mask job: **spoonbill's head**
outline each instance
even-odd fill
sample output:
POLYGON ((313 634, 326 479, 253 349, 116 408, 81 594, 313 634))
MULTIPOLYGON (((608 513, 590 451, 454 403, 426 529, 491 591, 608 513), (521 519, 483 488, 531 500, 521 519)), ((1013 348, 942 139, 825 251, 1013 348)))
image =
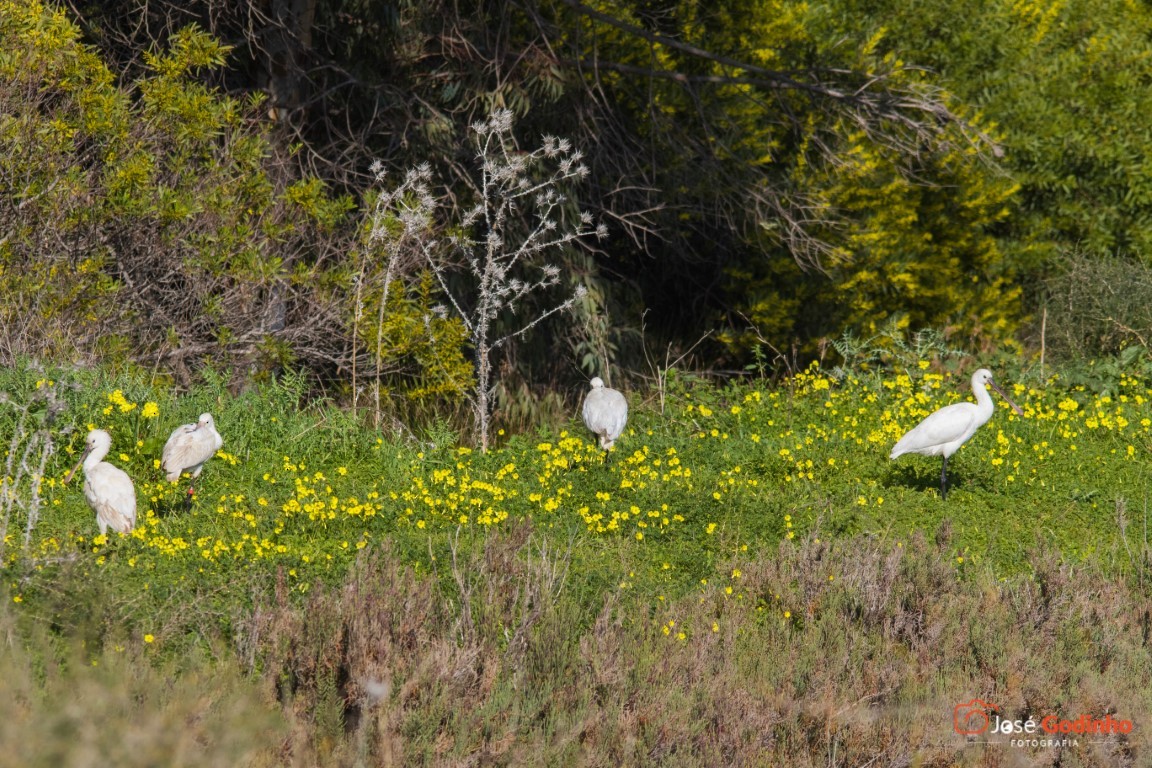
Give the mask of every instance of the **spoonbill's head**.
POLYGON ((982 386, 987 384, 998 393, 1012 408, 1018 415, 1023 415, 1023 410, 1017 405, 1012 400, 1000 386, 995 382, 992 372, 983 368, 976 371, 972 380, 982 386))
POLYGON ((603 381, 600 377, 594 377, 590 383, 591 387, 595 390, 604 388, 605 385, 603 381))
POLYGON ((106 430, 94 429, 88 434, 86 442, 86 453, 91 453, 101 447, 106 450, 110 450, 112 442, 110 434, 106 430))
POLYGON ((205 412, 199 416, 196 429, 199 429, 204 427, 208 427, 214 429, 214 419, 210 413, 205 412))
POLYGON ((90 431, 86 439, 85 449, 76 464, 65 477, 63 481, 66 485, 90 455, 96 453, 102 458, 110 451, 112 440, 110 434, 104 430, 95 429, 90 431))

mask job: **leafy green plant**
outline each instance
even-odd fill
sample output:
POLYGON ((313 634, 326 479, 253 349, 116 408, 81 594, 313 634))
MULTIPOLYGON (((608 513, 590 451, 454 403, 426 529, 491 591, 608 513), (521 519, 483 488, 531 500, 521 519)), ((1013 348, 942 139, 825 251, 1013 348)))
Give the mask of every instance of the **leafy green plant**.
POLYGON ((331 261, 349 235, 350 198, 331 194, 317 179, 297 178, 275 160, 259 100, 232 98, 203 81, 224 66, 230 49, 194 26, 175 33, 164 48, 147 52, 139 79, 121 81, 81 39, 68 17, 33 0, 8 0, 0 9, 0 98, 5 116, 0 133, 0 225, 4 232, 0 263, 6 286, 0 306, 3 329, 0 346, 9 361, 22 354, 62 356, 99 355, 163 366, 187 386, 197 366, 210 359, 257 379, 287 362, 321 369, 342 365, 344 332, 331 261))
POLYGON ((904 318, 893 317, 874 334, 866 338, 861 338, 848 329, 830 344, 841 359, 841 363, 830 370, 835 378, 843 380, 850 376, 859 376, 867 374, 878 376, 891 371, 910 372, 918 369, 921 363, 926 361, 940 365, 946 362, 959 360, 967 357, 964 351, 949 344, 943 331, 932 328, 924 328, 909 334, 905 330, 904 318))

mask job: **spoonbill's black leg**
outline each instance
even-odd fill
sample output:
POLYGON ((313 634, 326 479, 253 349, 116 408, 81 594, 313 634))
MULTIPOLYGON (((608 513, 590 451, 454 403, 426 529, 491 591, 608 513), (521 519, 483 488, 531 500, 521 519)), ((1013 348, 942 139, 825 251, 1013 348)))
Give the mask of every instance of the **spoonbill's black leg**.
POLYGON ((941 476, 941 499, 946 501, 946 480, 947 456, 944 455, 941 476))

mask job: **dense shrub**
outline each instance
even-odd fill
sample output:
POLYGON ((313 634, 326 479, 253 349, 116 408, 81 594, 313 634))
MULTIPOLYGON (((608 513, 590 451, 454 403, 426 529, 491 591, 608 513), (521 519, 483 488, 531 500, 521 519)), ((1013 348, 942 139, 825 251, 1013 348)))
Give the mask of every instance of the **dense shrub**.
POLYGON ((8 362, 23 354, 76 358, 92 357, 158 369, 186 387, 205 363, 231 372, 237 384, 302 367, 329 384, 357 370, 375 383, 421 400, 459 391, 460 383, 426 347, 433 345, 459 357, 463 341, 456 323, 424 323, 430 298, 412 268, 391 276, 399 281, 377 324, 390 335, 385 345, 356 343, 353 286, 376 285, 381 255, 367 235, 355 199, 330 192, 320 181, 299 172, 295 158, 271 141, 260 98, 234 98, 211 84, 227 61, 229 49, 194 26, 173 34, 166 49, 145 53, 143 75, 132 81, 121 80, 81 38, 65 14, 34 0, 5 0, 0 5, 0 271, 0 354, 8 362))

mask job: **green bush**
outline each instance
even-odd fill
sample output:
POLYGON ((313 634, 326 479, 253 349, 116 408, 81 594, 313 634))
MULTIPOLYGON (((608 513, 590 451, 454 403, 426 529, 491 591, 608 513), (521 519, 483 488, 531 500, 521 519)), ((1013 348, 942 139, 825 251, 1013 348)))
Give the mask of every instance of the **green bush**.
MULTIPOLYGON (((259 381, 293 368, 305 368, 326 385, 365 368, 354 322, 353 284, 377 275, 361 243, 362 217, 352 196, 335 194, 272 141, 261 98, 235 98, 210 85, 224 68, 230 49, 194 26, 173 34, 165 49, 147 52, 139 76, 120 78, 87 46, 65 14, 33 0, 5 0, 0 6, 0 272, 0 352, 9 363, 22 354, 62 359, 96 358, 119 365, 145 365, 189 386, 206 364, 230 372, 238 384, 259 381)), ((392 387, 413 398, 447 397, 460 390, 461 335, 440 323, 431 335, 416 315, 432 301, 429 287, 410 269, 391 275, 401 287, 375 387, 392 387)))

